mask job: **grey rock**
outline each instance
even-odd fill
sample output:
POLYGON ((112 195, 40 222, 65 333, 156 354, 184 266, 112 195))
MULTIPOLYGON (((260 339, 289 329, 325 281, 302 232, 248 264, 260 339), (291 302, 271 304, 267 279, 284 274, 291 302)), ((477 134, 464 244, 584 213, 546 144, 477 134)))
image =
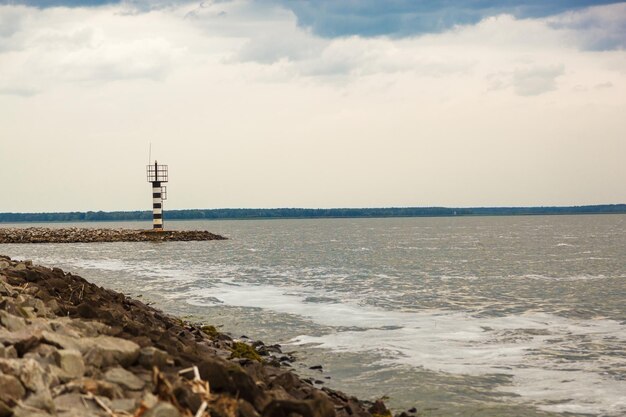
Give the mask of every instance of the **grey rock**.
MULTIPOLYGON (((57 412, 77 412, 77 415, 83 415, 86 413, 99 413, 103 410, 96 404, 94 400, 88 398, 78 393, 70 393, 61 395, 55 398, 54 402, 57 412)), ((111 404, 110 400, 105 397, 99 397, 97 398, 109 407, 111 404)))
POLYGON ((111 365, 118 363, 122 366, 130 366, 135 362, 139 355, 140 347, 136 343, 119 338, 107 336, 100 336, 93 338, 87 338, 83 340, 81 352, 85 353, 88 350, 94 350, 101 354, 104 361, 102 365, 111 365))
POLYGON ((55 351, 55 357, 57 365, 71 378, 75 378, 83 376, 85 369, 85 365, 82 356, 80 352, 76 350, 66 349, 55 351))
POLYGON ((132 414, 135 410, 137 406, 137 401, 133 399, 123 398, 125 399, 116 399, 111 402, 111 409, 115 412, 126 412, 132 414))
POLYGON ((128 389, 133 390, 140 390, 144 387, 145 383, 139 378, 132 373, 122 368, 119 367, 110 369, 104 374, 104 378, 108 381, 112 383, 117 384, 128 389))
POLYGON ((26 327, 26 323, 23 318, 12 315, 5 311, 0 311, 0 323, 10 331, 16 331, 24 329, 26 327))
POLYGON ((172 404, 165 402, 160 402, 146 412, 143 416, 146 417, 180 417, 180 413, 172 404))
POLYGON ((18 377, 26 388, 34 392, 48 391, 48 383, 49 379, 44 370, 38 362, 32 359, 0 359, 0 372, 18 377))
POLYGON ((13 417, 50 417, 50 413, 43 410, 39 409, 23 404, 19 404, 18 406, 13 409, 13 417))
POLYGON ((153 346, 149 346, 141 349, 139 356, 138 361, 144 368, 148 369, 152 369, 153 366, 157 366, 158 368, 162 368, 168 365, 171 361, 170 356, 165 352, 153 346))
POLYGON ((26 405, 33 408, 46 411, 51 413, 55 413, 55 407, 50 391, 46 389, 47 390, 41 390, 38 392, 30 394, 22 404, 26 405))
POLYGON ((55 332, 43 331, 42 334, 43 341, 54 346, 64 349, 80 350, 80 345, 78 340, 65 336, 55 332))

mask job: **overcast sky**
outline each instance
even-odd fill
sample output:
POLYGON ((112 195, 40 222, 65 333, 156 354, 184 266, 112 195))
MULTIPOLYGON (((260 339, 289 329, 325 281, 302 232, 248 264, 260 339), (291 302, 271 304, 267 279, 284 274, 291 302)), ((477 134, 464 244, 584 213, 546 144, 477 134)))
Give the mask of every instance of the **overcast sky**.
POLYGON ((151 209, 151 189, 144 176, 150 142, 153 158, 170 166, 167 208, 570 205, 626 202, 626 2, 510 0, 506 1, 317 0, 214 1, 0 0, 0 212, 151 209))

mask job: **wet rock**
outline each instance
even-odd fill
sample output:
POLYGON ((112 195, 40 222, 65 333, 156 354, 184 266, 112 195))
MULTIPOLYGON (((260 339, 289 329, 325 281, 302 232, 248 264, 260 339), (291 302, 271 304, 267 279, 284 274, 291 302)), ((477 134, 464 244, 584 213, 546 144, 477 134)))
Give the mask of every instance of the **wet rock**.
POLYGON ((139 378, 132 373, 128 371, 123 368, 118 367, 116 368, 112 368, 105 372, 104 377, 107 381, 118 385, 124 388, 132 390, 140 390, 144 387, 145 383, 139 378))
POLYGON ((317 399, 307 401, 287 400, 274 400, 263 410, 262 417, 287 417, 293 414, 298 414, 304 417, 335 417, 335 411, 331 401, 326 401, 315 398, 317 399))
POLYGON ((380 399, 375 401, 373 405, 370 407, 368 411, 374 416, 380 417, 383 416, 387 416, 391 417, 391 413, 387 408, 382 400, 381 401, 380 399))
POLYGON ((228 362, 214 358, 208 358, 198 365, 199 372, 202 379, 208 381, 212 390, 219 392, 235 392, 235 387, 228 373, 228 368, 230 365, 228 362))

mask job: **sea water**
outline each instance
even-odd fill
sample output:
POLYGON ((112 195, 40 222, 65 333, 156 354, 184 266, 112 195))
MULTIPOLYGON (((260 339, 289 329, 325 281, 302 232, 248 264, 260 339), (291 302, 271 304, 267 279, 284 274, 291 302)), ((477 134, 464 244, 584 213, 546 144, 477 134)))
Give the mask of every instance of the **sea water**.
MULTIPOLYGON (((397 411, 415 407, 424 415, 528 416, 565 415, 626 416, 626 216, 620 215, 555 216, 212 221, 166 221, 167 229, 204 229, 227 236, 230 240, 201 242, 0 245, 0 253, 72 271, 93 282, 148 302, 163 310, 192 320, 212 323, 236 337, 248 337, 278 344, 298 358, 292 367, 321 386, 329 386, 366 399, 388 396, 387 403, 397 411), (309 366, 322 365, 322 370, 309 370, 309 366)), ((151 227, 148 223, 115 223, 53 224, 49 227, 151 227)))

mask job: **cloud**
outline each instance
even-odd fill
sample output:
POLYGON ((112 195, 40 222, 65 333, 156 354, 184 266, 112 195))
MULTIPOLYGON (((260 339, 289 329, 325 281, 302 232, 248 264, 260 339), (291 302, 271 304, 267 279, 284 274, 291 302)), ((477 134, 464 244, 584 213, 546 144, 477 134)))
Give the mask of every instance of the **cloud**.
MULTIPOLYGON (((490 0, 481 1, 449 0, 444 1, 436 0, 395 0, 382 2, 378 0, 357 0, 347 1, 325 0, 262 0, 253 2, 253 7, 264 8, 278 6, 295 14, 299 26, 310 29, 313 33, 326 38, 349 36, 373 37, 383 35, 397 37, 403 37, 429 33, 439 33, 461 25, 473 25, 488 17, 506 14, 519 18, 542 18, 567 13, 575 13, 577 10, 622 2, 615 0, 490 0)), ((0 0, 0 4, 24 5, 41 8, 56 7, 94 7, 108 5, 122 5, 127 13, 142 12, 193 5, 199 10, 207 6, 226 3, 236 0, 57 0, 0 0)), ((599 42, 595 47, 611 48, 623 44, 624 17, 614 16, 619 32, 614 35, 612 41, 608 39, 599 42)), ((576 25, 599 27, 594 20, 581 21, 574 18, 571 24, 576 25)), ((563 24, 556 21, 555 25, 563 24)))
POLYGON ((184 51, 184 47, 175 47, 167 40, 155 33, 133 33, 133 19, 150 21, 149 15, 127 19, 117 16, 111 11, 95 14, 83 9, 67 11, 60 9, 51 9, 33 13, 31 8, 7 6, 0 8, 0 20, 9 19, 20 22, 8 37, 0 38, 0 93, 29 96, 60 83, 98 83, 130 79, 158 80, 166 76, 176 60, 184 51))
POLYGON ((515 70, 512 77, 512 84, 517 94, 524 96, 533 96, 545 93, 556 89, 556 79, 564 73, 564 66, 556 66, 554 67, 535 67, 515 70))
POLYGON ((377 0, 340 1, 332 0, 276 0, 279 4, 295 13, 301 26, 308 27, 315 33, 325 37, 348 36, 352 35, 365 36, 378 36, 383 35, 404 36, 445 31, 458 25, 474 24, 487 17, 502 14, 510 14, 518 18, 536 18, 550 16, 577 9, 604 4, 618 3, 618 1, 576 0, 555 0, 551 1, 537 0, 518 0, 469 2, 465 0, 449 0, 445 1, 433 0, 416 1, 412 0, 398 0, 381 2, 377 0))
POLYGON ((564 13, 545 20, 553 28, 560 30, 566 30, 575 34, 579 43, 582 48, 592 50, 603 50, 622 49, 626 48, 626 3, 609 6, 588 8, 584 10, 564 13))

